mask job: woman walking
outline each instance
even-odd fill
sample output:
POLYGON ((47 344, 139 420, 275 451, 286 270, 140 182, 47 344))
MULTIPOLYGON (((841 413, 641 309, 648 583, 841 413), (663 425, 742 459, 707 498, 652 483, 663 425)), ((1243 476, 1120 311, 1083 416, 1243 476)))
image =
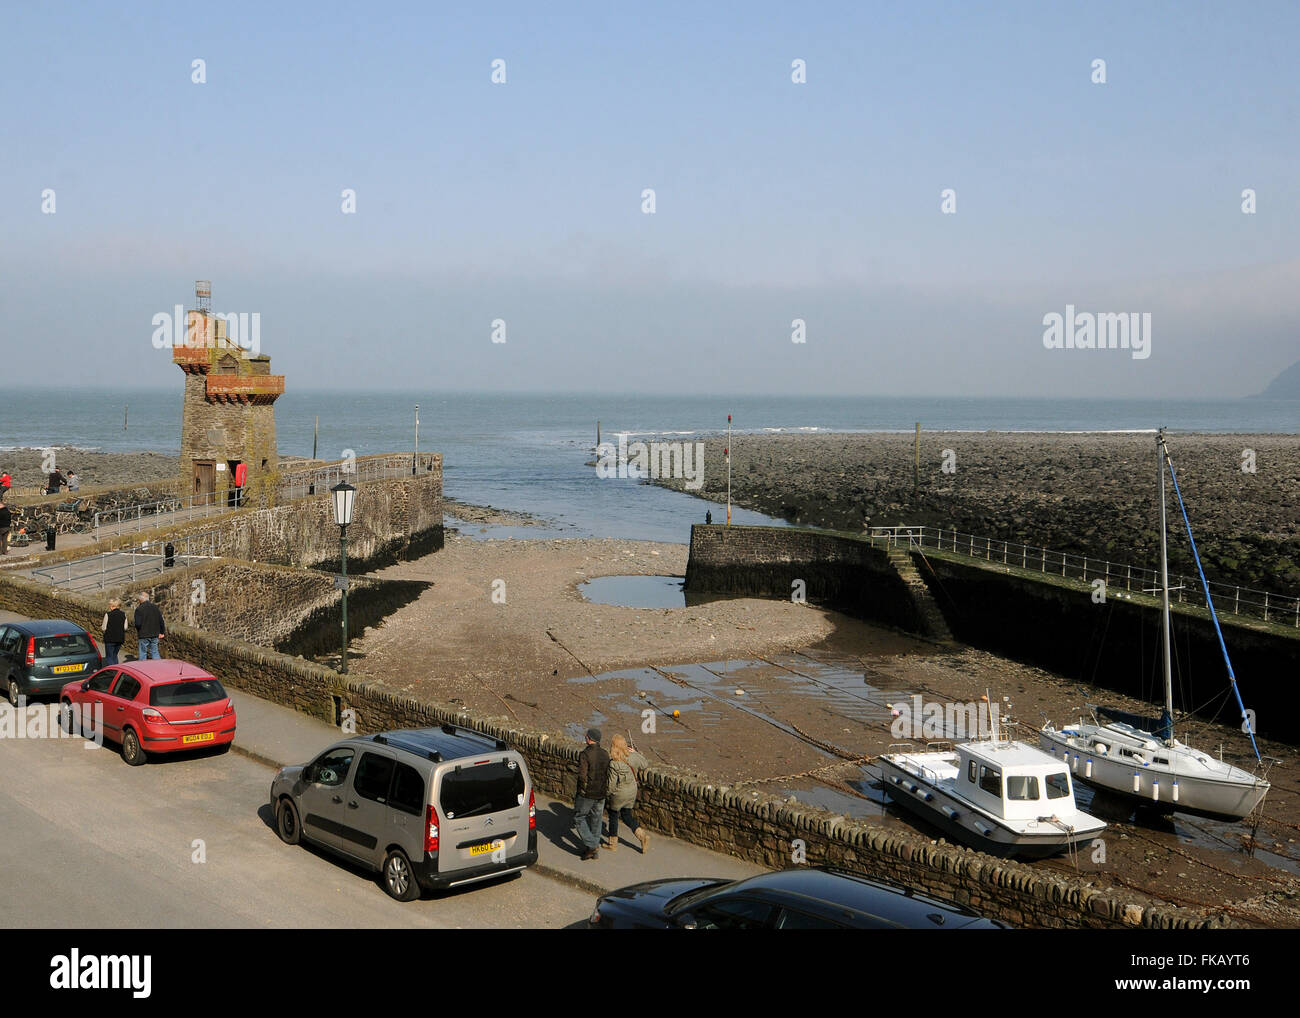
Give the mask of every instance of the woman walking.
POLYGON ((125 640, 126 617, 121 607, 121 601, 117 598, 111 598, 108 604, 108 610, 103 619, 101 628, 105 644, 106 655, 104 665, 113 665, 118 664, 118 655, 121 647, 125 640))
POLYGON ((615 735, 610 750, 609 781, 606 806, 609 814, 609 836, 603 847, 613 852, 618 846, 618 828, 620 818, 626 823, 640 843, 642 855, 647 849, 650 835, 640 824, 632 810, 638 791, 637 781, 633 767, 645 767, 648 763, 622 735, 615 735))

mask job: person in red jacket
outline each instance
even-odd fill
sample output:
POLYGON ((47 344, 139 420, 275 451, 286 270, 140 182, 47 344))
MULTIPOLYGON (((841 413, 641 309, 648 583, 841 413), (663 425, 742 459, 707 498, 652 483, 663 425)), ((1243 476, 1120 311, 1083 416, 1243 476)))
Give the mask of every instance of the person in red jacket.
POLYGON ((242 502, 242 495, 243 489, 246 483, 247 468, 245 463, 241 462, 236 465, 234 472, 235 494, 235 503, 236 507, 240 506, 242 502))

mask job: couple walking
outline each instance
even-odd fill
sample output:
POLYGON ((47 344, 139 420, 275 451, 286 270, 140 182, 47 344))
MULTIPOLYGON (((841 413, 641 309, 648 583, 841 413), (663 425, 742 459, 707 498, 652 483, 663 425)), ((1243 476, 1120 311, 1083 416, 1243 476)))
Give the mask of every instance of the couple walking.
POLYGON ((596 859, 599 846, 615 851, 618 845, 618 827, 620 819, 630 828, 640 844, 642 853, 646 851, 650 836, 636 819, 632 809, 637 796, 638 786, 633 766, 642 767, 648 763, 622 735, 614 736, 608 754, 600 746, 602 734, 599 729, 591 728, 586 735, 586 747, 579 756, 579 769, 575 809, 575 825, 584 849, 582 860, 596 859), (601 841, 602 815, 607 808, 609 813, 609 838, 601 841))
MULTIPOLYGON (((147 592, 141 591, 138 595, 138 604, 134 616, 134 624, 137 634, 139 660, 159 659, 159 640, 166 638, 165 622, 159 608, 150 600, 147 592)), ((118 655, 124 642, 127 623, 120 599, 114 598, 108 602, 108 610, 101 623, 106 653, 104 665, 119 664, 118 655)))

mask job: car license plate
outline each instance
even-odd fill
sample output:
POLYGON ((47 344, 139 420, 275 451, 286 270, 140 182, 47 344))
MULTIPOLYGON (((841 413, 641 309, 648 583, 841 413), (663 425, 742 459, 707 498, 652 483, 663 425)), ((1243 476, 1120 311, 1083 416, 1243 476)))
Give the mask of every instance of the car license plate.
POLYGON ((203 734, 189 735, 184 736, 182 740, 183 744, 193 744, 213 741, 215 737, 215 733, 208 732, 203 734))
POLYGON ((503 839, 497 839, 490 843, 470 847, 469 852, 472 857, 486 854, 490 854, 502 848, 504 844, 503 839))
POLYGON ((54 674, 62 674, 81 670, 86 666, 83 664, 71 664, 67 665, 54 666, 52 670, 54 674))

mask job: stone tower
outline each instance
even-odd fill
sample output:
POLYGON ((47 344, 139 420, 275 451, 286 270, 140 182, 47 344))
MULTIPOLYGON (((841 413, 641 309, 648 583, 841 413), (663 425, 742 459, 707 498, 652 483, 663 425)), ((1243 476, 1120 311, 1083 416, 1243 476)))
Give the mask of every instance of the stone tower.
POLYGON ((270 375, 270 357, 259 353, 260 322, 255 316, 251 333, 247 314, 235 319, 237 336, 230 338, 228 324, 235 316, 216 316, 210 311, 210 285, 201 281, 196 287, 198 308, 187 312, 184 344, 173 347, 173 359, 185 375, 180 465, 182 493, 235 505, 237 471, 241 464, 247 469, 240 505, 265 506, 272 502, 272 483, 278 468, 274 402, 284 392, 284 376, 270 375))

